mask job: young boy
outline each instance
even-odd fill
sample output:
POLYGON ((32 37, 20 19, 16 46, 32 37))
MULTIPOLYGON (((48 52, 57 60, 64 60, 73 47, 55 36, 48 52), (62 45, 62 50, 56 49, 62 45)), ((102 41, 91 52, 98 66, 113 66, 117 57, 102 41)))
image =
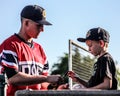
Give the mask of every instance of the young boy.
MULTIPOLYGON (((85 82, 78 77, 73 71, 69 71, 68 74, 68 76, 72 78, 72 80, 78 82, 80 84, 82 84, 82 87, 93 89, 117 89, 116 71, 116 70, 114 61, 112 57, 107 51, 110 35, 109 34, 105 29, 98 27, 99 28, 94 28, 89 30, 87 33, 86 38, 78 38, 77 40, 81 42, 85 42, 89 49, 90 53, 94 55, 94 56, 98 56, 97 62, 94 65, 94 70, 92 75, 89 81, 87 82, 85 82)), ((78 87, 75 89, 79 89, 78 87)))

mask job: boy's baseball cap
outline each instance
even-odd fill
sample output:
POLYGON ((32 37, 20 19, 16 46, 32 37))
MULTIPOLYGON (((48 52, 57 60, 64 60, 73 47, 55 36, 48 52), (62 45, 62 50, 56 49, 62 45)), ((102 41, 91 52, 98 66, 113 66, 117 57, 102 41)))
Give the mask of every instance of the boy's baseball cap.
POLYGON ((77 38, 77 40, 81 42, 85 42, 87 40, 93 40, 97 41, 102 40, 105 42, 108 42, 109 44, 109 40, 110 36, 109 33, 104 29, 99 27, 97 28, 93 28, 88 31, 86 35, 86 38, 77 38))
POLYGON ((45 9, 37 5, 28 5, 26 6, 25 6, 21 12, 21 17, 32 20, 33 21, 40 24, 45 25, 53 25, 47 21, 46 20, 46 14, 45 9))

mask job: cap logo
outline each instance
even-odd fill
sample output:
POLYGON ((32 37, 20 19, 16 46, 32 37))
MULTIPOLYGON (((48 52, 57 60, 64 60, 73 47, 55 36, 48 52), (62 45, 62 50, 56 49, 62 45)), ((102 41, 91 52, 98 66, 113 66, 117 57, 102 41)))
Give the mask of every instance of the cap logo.
POLYGON ((90 36, 91 31, 88 31, 86 35, 86 38, 90 36))
POLYGON ((45 19, 46 18, 46 14, 45 10, 43 10, 42 15, 45 19))
POLYGON ((100 33, 101 29, 99 27, 98 29, 98 33, 100 33))

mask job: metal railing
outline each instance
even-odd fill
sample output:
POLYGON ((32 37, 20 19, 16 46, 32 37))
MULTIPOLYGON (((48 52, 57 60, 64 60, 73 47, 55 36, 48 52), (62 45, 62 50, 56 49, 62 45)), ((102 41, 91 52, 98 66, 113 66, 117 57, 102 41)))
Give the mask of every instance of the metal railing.
POLYGON ((20 91, 16 91, 15 96, 120 96, 120 90, 66 90, 60 91, 56 90, 42 91, 37 91, 23 90, 18 90, 20 91))

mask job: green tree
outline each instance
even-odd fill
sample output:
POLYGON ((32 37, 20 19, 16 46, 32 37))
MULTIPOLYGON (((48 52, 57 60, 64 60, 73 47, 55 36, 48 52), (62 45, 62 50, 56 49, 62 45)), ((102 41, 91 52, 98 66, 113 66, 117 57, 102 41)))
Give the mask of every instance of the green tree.
POLYGON ((119 61, 115 61, 116 67, 116 73, 118 84, 118 91, 120 88, 120 68, 118 62, 119 61))
POLYGON ((120 89, 120 69, 117 69, 117 75, 118 85, 118 89, 120 89))
MULTIPOLYGON (((51 74, 60 74, 62 76, 66 75, 65 74, 68 70, 68 54, 66 53, 65 52, 63 57, 59 57, 59 59, 57 63, 54 63, 53 67, 52 65, 52 69, 51 72, 52 70, 51 74)), ((68 77, 65 77, 65 83, 68 83, 68 77)))

